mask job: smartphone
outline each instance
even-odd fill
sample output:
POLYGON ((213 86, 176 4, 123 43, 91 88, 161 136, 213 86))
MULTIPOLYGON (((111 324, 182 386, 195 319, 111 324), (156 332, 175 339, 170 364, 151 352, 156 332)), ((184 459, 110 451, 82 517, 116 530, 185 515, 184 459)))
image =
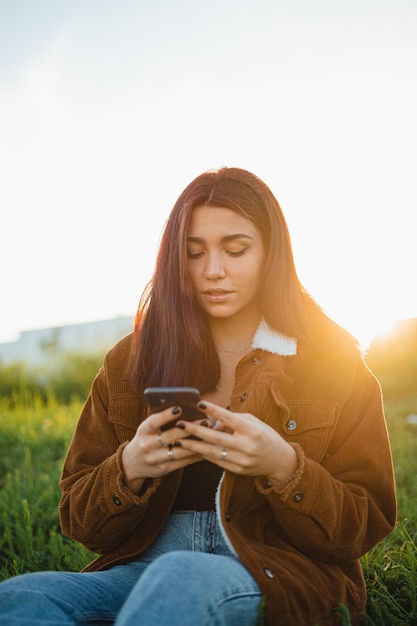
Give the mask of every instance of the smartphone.
POLYGON ((177 418, 161 427, 161 430, 166 430, 175 426, 175 423, 179 420, 193 421, 197 419, 203 419, 206 415, 196 407, 201 399, 199 390, 193 387, 148 387, 144 392, 147 403, 153 412, 158 412, 171 407, 178 406, 182 408, 182 414, 177 418))

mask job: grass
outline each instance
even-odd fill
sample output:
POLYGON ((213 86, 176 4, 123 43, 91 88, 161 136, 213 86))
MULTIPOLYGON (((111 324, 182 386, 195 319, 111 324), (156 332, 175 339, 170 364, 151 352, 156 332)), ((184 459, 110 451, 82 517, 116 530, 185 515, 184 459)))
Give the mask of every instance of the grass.
POLYGON ((91 554, 81 546, 63 537, 60 532, 57 506, 60 495, 58 485, 63 459, 81 406, 75 402, 69 406, 59 406, 51 399, 45 407, 39 400, 31 406, 18 405, 11 410, 5 401, 0 406, 0 580, 20 573, 50 569, 59 570, 79 570, 90 560, 91 554))
POLYGON ((395 467, 398 503, 398 519, 395 530, 381 543, 361 559, 368 590, 367 618, 365 623, 369 626, 408 626, 417 625, 417 454, 417 425, 407 425, 406 417, 409 413, 417 413, 417 397, 393 401, 386 401, 385 405, 395 467))
MULTIPOLYGON (((16 402, 14 397, 13 406, 6 400, 0 401, 0 580, 25 572, 45 570, 79 570, 94 556, 80 545, 62 536, 60 532, 57 508, 60 495, 58 485, 63 459, 82 405, 76 401, 67 406, 59 405, 51 398, 46 405, 40 399, 29 404, 16 402)), ((417 397, 395 401, 386 401, 386 411, 394 458, 399 508, 397 525, 393 533, 361 559, 368 590, 367 612, 364 621, 365 626, 417 626, 417 426, 405 423, 408 413, 417 413, 417 397)), ((350 625, 349 617, 341 606, 340 613, 344 626, 350 625)))

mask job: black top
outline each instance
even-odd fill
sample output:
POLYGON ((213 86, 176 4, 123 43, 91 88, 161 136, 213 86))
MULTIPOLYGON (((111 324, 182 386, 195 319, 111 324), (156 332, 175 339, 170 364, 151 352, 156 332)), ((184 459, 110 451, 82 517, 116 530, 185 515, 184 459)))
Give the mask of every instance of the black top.
POLYGON ((199 462, 185 467, 179 489, 171 511, 211 511, 215 510, 215 498, 216 492, 223 470, 216 465, 208 461, 204 460, 199 462))

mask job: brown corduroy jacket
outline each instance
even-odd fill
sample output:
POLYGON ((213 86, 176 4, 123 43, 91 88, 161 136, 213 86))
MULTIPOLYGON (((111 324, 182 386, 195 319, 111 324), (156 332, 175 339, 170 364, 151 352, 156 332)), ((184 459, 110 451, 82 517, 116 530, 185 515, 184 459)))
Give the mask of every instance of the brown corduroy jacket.
MULTIPOLYGON (((295 351, 282 336, 267 331, 254 345, 256 349, 238 363, 231 410, 251 413, 268 423, 295 447, 299 460, 299 471, 295 479, 280 491, 262 477, 252 478, 224 473, 218 492, 218 514, 224 531, 232 547, 258 583, 264 595, 268 626, 328 626, 340 623, 336 609, 343 604, 349 608, 352 624, 358 624, 366 603, 366 591, 359 558, 391 531, 396 521, 396 504, 391 454, 383 411, 380 386, 354 349, 312 352, 300 346, 295 351)), ((60 513, 63 532, 101 555, 85 569, 98 570, 132 560, 149 546, 164 524, 176 495, 182 471, 176 471, 161 479, 147 481, 141 494, 135 495, 123 485, 121 451, 147 412, 144 402, 127 381, 132 337, 128 335, 107 354, 82 412, 65 461, 61 482, 62 495, 60 513)))

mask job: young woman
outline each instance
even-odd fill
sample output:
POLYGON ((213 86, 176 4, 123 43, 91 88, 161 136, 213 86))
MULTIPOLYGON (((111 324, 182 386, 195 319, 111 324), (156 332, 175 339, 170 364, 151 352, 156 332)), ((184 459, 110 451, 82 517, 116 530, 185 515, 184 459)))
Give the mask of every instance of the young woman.
POLYGON ((49 572, 19 576, 0 585, 0 623, 8 626, 112 624, 119 626, 290 625, 341 624, 338 610, 342 604, 349 610, 353 624, 359 624, 367 600, 359 558, 392 530, 397 515, 391 456, 378 382, 366 367, 354 339, 330 320, 302 287, 295 270, 287 226, 277 201, 266 185, 250 172, 229 167, 199 175, 181 194, 168 219, 157 258, 155 273, 140 302, 134 333, 121 341, 109 352, 93 384, 69 449, 62 474, 60 511, 63 532, 100 555, 83 573, 49 572), (193 423, 183 419, 180 406, 151 413, 143 395, 149 386, 193 386, 200 389, 202 417, 193 423))

